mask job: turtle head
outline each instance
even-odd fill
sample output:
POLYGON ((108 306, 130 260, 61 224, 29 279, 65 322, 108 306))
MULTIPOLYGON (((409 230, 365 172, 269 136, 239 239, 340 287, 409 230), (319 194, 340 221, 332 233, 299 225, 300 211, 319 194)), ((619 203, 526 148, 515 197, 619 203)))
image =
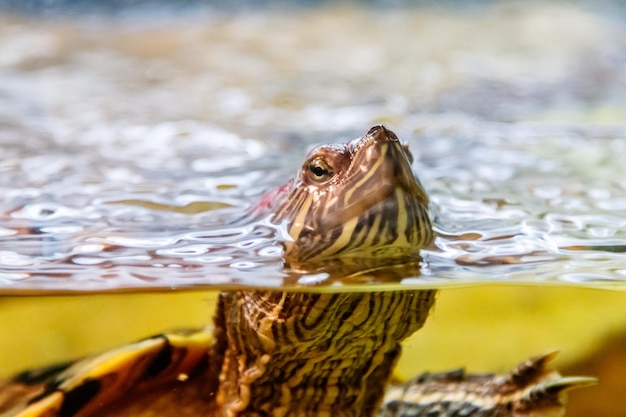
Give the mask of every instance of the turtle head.
POLYGON ((286 263, 299 265, 324 259, 341 257, 386 258, 414 254, 431 243, 433 238, 428 211, 428 197, 412 170, 412 157, 407 146, 400 141, 394 133, 381 126, 374 126, 363 136, 346 144, 318 146, 310 151, 301 169, 275 206, 273 222, 286 225, 291 240, 284 243, 286 263))

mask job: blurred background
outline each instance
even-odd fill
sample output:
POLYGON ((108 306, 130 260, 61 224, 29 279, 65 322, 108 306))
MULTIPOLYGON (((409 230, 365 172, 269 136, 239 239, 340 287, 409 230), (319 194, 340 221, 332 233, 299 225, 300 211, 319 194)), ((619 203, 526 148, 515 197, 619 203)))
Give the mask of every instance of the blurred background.
POLYGON ((232 272, 268 262, 249 252, 207 250, 214 243, 186 233, 193 228, 224 224, 217 209, 236 211, 252 203, 261 192, 284 181, 301 165, 303 150, 315 143, 343 141, 360 135, 374 123, 384 123, 408 141, 416 157, 416 170, 432 197, 439 241, 430 255, 430 274, 437 284, 481 284, 476 288, 444 290, 428 326, 410 341, 399 372, 404 378, 425 370, 442 370, 464 365, 475 371, 505 371, 528 356, 561 349, 558 365, 565 373, 600 376, 600 385, 572 393, 567 416, 626 416, 626 255, 626 5, 619 1, 468 1, 174 1, 0 0, 0 285, 0 375, 107 348, 168 328, 208 322, 214 293, 103 295, 83 297, 10 297, 14 290, 62 285, 66 290, 87 286, 98 291, 122 287, 121 270, 137 269, 126 281, 179 286, 189 270, 162 268, 167 263, 147 259, 149 249, 182 265, 222 266, 219 284, 244 279, 232 272), (127 249, 114 260, 89 238, 116 235, 114 243, 127 249), (487 284, 530 275, 538 280, 534 287, 487 284))

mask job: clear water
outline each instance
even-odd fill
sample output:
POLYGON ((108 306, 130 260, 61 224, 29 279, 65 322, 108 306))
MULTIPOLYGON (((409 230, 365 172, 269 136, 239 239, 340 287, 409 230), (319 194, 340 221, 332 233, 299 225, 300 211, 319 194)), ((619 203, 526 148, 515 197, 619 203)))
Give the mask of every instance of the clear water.
POLYGON ((568 5, 492 6, 458 14, 450 10, 364 10, 351 7, 227 14, 203 9, 188 15, 65 18, 44 20, 4 14, 0 18, 0 294, 49 292, 246 286, 363 289, 363 283, 376 283, 375 275, 344 281, 322 274, 299 274, 283 270, 277 229, 263 222, 233 223, 264 192, 283 183, 297 171, 306 150, 312 144, 347 141, 382 121, 409 143, 416 158, 415 169, 430 194, 438 238, 434 247, 425 251, 421 274, 379 284, 391 288, 508 282, 574 283, 595 286, 626 284, 626 28, 620 15, 568 5))

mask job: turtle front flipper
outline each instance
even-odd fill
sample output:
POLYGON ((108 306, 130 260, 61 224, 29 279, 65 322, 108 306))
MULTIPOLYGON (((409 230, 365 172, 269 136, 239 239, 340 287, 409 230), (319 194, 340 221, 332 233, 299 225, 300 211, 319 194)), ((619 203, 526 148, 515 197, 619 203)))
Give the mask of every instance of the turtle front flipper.
POLYGON ((24 372, 6 381, 0 383, 0 417, 84 417, 111 406, 129 394, 157 388, 162 385, 188 381, 198 370, 204 370, 208 362, 208 352, 213 337, 205 329, 161 334, 91 357, 77 361, 33 371, 24 372))
POLYGON ((425 373, 401 385, 391 387, 387 392, 382 406, 377 417, 456 417, 469 416, 492 417, 562 417, 565 412, 565 391, 594 384, 598 381, 588 377, 563 377, 546 365, 556 356, 556 352, 545 355, 533 357, 520 364, 508 374, 503 375, 487 374, 466 374, 463 369, 439 373, 425 373))

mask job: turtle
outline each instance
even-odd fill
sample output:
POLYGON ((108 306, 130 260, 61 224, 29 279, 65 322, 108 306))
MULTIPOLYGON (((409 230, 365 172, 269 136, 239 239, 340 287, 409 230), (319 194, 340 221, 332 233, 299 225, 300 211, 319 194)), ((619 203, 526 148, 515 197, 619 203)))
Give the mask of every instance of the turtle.
MULTIPOLYGON (((21 373, 0 383, 0 416, 22 417, 197 416, 253 417, 324 417, 517 416, 552 417, 564 415, 564 391, 594 382, 591 378, 562 376, 548 366, 555 353, 530 358, 506 375, 467 374, 463 369, 419 376, 404 383, 393 384, 393 369, 401 350, 401 341, 422 327, 436 301, 437 289, 343 292, 282 291, 278 289, 243 289, 220 292, 212 328, 188 329, 160 334, 84 359, 21 373)), ((376 271, 390 271, 410 267, 415 274, 420 264, 419 252, 434 241, 427 194, 412 169, 413 158, 408 146, 383 125, 376 125, 360 137, 345 144, 322 145, 312 149, 298 173, 284 185, 263 195, 251 211, 269 213, 271 222, 284 228, 288 237, 282 242, 285 268, 310 271, 330 270, 341 273, 366 266, 376 271)))

